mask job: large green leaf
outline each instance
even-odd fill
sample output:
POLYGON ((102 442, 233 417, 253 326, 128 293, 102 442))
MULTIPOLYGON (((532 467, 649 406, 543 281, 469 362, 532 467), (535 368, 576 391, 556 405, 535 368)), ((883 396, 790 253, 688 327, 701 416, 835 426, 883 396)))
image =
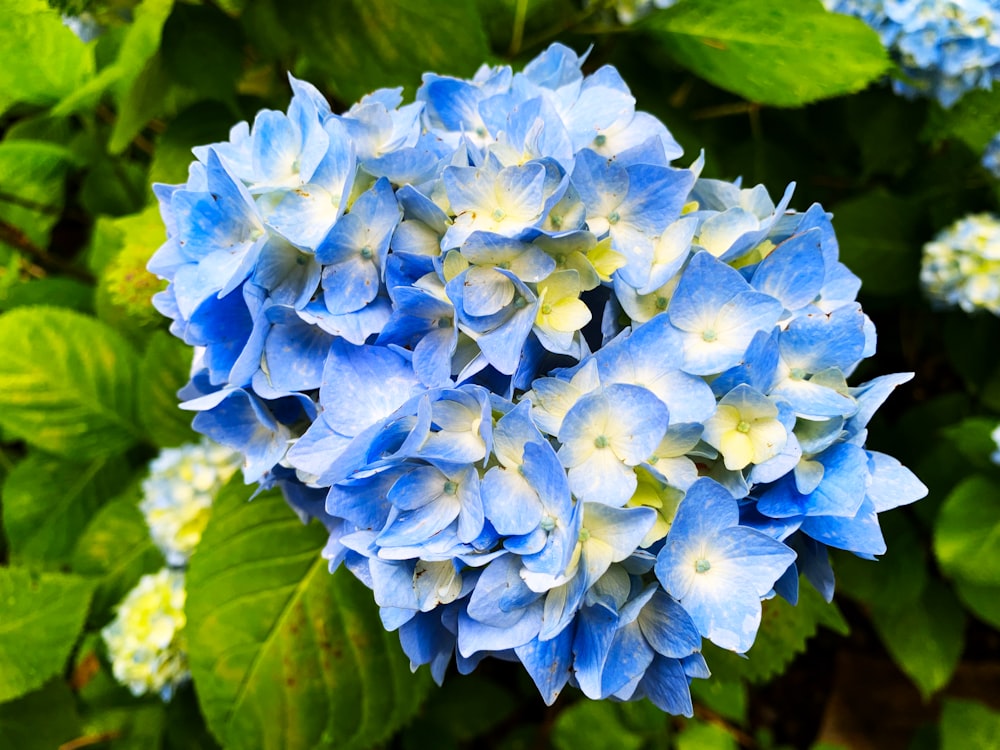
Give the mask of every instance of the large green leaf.
POLYGON ((860 90, 885 73, 889 67, 887 55, 877 35, 865 24, 855 18, 826 12, 817 0, 686 0, 667 10, 652 15, 640 24, 661 41, 671 56, 694 73, 716 85, 759 103, 780 106, 795 106, 860 90))
POLYGON ((195 441, 199 438, 191 428, 191 413, 180 409, 177 391, 185 385, 189 378, 192 356, 192 347, 159 330, 150 339, 140 364, 139 405, 139 417, 147 433, 159 447, 169 447, 195 441))
POLYGON ((551 738, 552 746, 558 750, 576 750, 583 747, 589 750, 639 750, 643 744, 643 737, 631 731, 625 724, 617 705, 609 701, 599 701, 581 700, 559 713, 552 728, 551 738))
POLYGON ((126 478, 117 463, 101 457, 86 463, 66 461, 44 454, 34 453, 18 464, 7 478, 3 486, 3 527, 9 542, 10 557, 13 561, 48 566, 58 566, 68 561, 78 537, 101 505, 120 491, 126 478))
POLYGON ((73 554, 71 564, 74 572, 96 580, 91 619, 96 626, 104 625, 110 618, 111 610, 138 581, 142 575, 159 570, 164 564, 163 556, 152 542, 145 519, 138 507, 139 489, 137 485, 128 492, 104 506, 92 518, 80 537, 73 554))
POLYGON ((474 0, 427 0, 417 3, 401 3, 396 0, 344 0, 335 4, 322 0, 303 0, 295 3, 277 2, 276 10, 285 27, 294 31, 311 68, 327 77, 329 84, 347 104, 378 87, 404 86, 411 92, 419 83, 422 72, 433 71, 442 74, 470 75, 490 56, 481 18, 474 0))
POLYGON ((0 747, 16 750, 52 750, 80 736, 82 727, 76 708, 73 694, 65 682, 53 679, 42 688, 13 701, 0 705, 0 747))
POLYGON ((417 710, 428 684, 426 671, 412 676, 395 634, 384 632, 370 592, 343 568, 331 577, 320 554, 327 535, 320 525, 303 526, 276 491, 268 492, 247 503, 250 491, 235 479, 220 493, 197 552, 192 557, 187 583, 189 659, 199 699, 210 729, 225 747, 237 750, 244 748, 366 748, 387 737, 417 710))
POLYGON ((20 102, 38 105, 51 104, 75 89, 92 73, 94 66, 93 53, 62 23, 59 15, 43 0, 0 0, 0 48, 3 52, 3 63, 0 67, 0 114, 4 113, 11 105, 20 102))
POLYGON ((0 568, 0 703, 16 698, 38 688, 63 669, 84 623, 92 591, 86 581, 76 576, 57 574, 37 574, 25 568, 0 568))
POLYGON ((972 476, 955 488, 942 505, 935 527, 934 546, 938 560, 945 572, 952 576, 974 584, 989 586, 1000 586, 1000 485, 982 476, 972 476))
POLYGON ((886 648, 902 671, 912 680, 925 699, 948 683, 957 665, 964 643, 965 615, 954 594, 939 580, 931 580, 919 600, 911 606, 892 609, 871 608, 872 621, 886 648))
POLYGON ((990 140, 996 135, 1000 118, 1000 88, 995 87, 991 90, 973 90, 964 95, 949 109, 935 107, 931 112, 926 125, 924 135, 932 139, 954 138, 965 143, 977 154, 982 152, 990 140))
POLYGON ((10 436, 20 438, 48 452, 81 460, 119 454, 136 440, 134 388, 137 364, 135 354, 116 332, 92 318, 67 310, 39 306, 18 308, 0 316, 0 348, 5 354, 0 360, 0 423, 10 436))

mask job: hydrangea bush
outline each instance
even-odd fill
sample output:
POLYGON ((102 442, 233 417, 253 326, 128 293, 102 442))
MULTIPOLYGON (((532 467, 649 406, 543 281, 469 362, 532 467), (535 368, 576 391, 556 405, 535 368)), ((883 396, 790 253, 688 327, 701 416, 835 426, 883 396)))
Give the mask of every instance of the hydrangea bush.
POLYGON ((856 16, 875 29, 901 67, 902 76, 893 80, 893 90, 908 97, 927 96, 935 98, 945 107, 951 107, 967 92, 974 89, 990 89, 994 81, 1000 78, 1000 7, 990 0, 824 0, 825 6, 832 11, 856 16))
POLYGON ((267 750, 556 747, 682 750, 691 747, 961 746, 1000 731, 989 673, 1000 658, 1000 473, 995 456, 1000 394, 1000 316, 978 312, 995 285, 985 217, 1000 214, 995 164, 1000 87, 987 85, 995 4, 890 1, 861 15, 828 11, 818 0, 296 1, 0 0, 0 432, 0 745, 26 750, 101 746, 267 750), (973 222, 965 243, 938 241, 931 282, 957 305, 921 290, 921 248, 963 220, 973 222), (887 76, 922 93, 897 97, 887 76))
POLYGON ((855 300, 860 282, 841 262, 829 214, 816 204, 801 214, 789 210, 793 185, 776 205, 763 188, 699 178, 703 156, 687 169, 670 165, 682 151, 662 122, 639 110, 618 71, 608 65, 584 76, 582 56, 555 44, 515 73, 508 67, 484 67, 469 81, 427 73, 413 103, 403 105, 399 90, 378 90, 338 116, 313 86, 295 79, 288 112, 266 111, 232 129, 229 141, 196 149, 187 184, 155 187, 169 236, 148 267, 171 282, 153 301, 198 355, 184 407, 197 412, 194 428, 244 453, 246 481, 280 485, 300 514, 319 517, 331 532, 325 553, 332 570, 343 564, 372 590, 386 628, 397 631, 414 668, 427 663, 440 683, 451 660, 468 673, 486 656, 520 660, 549 704, 569 681, 591 698, 650 699, 664 710, 691 715, 688 680, 709 675, 700 653, 702 637, 738 653, 751 648, 761 617, 761 599, 778 593, 795 602, 800 571, 829 599, 834 591, 827 546, 869 557, 886 552, 876 515, 925 495, 924 486, 892 457, 864 449, 867 420, 907 373, 848 386, 848 377, 875 349, 875 329, 855 300))

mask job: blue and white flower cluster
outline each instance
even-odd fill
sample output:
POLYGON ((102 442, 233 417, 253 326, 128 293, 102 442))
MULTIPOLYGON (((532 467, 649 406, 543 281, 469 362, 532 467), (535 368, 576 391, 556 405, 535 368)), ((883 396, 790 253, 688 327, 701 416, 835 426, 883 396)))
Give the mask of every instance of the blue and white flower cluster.
POLYGON ((984 309, 1000 316, 1000 218, 985 212, 964 217, 940 232, 935 239, 924 246, 920 278, 925 292, 933 302, 942 306, 958 307, 969 313, 984 309))
POLYGON ((994 81, 1000 78, 1000 6, 993 0, 823 0, 828 10, 856 16, 877 31, 884 45, 900 65, 905 79, 895 78, 892 85, 896 93, 909 97, 928 96, 935 98, 945 107, 951 107, 964 93, 975 88, 990 89, 994 81))
POLYGON ((184 393, 198 430, 243 452, 246 481, 280 485, 296 510, 327 525, 330 568, 344 565, 372 589, 386 628, 398 632, 413 665, 428 664, 439 682, 453 659, 464 674, 487 655, 522 662, 548 703, 569 683, 592 698, 649 699, 666 711, 691 714, 689 681, 709 674, 700 653, 702 637, 737 652, 749 650, 761 619, 761 600, 777 593, 795 602, 800 572, 832 597, 828 545, 870 557, 886 551, 876 514, 922 497, 926 488, 892 457, 864 449, 867 422, 906 373, 848 386, 852 370, 875 350, 875 330, 855 299, 861 282, 841 262, 829 215, 817 204, 804 213, 788 212, 791 186, 776 206, 763 188, 699 178, 700 158, 690 169, 670 166, 682 151, 661 121, 641 111, 614 67, 582 74, 584 59, 555 44, 520 71, 483 67, 470 81, 427 73, 413 103, 403 105, 399 90, 380 90, 338 115, 312 86, 295 79, 289 112, 264 111, 233 129, 229 141, 197 149, 186 185, 156 187, 169 237, 149 266, 171 283, 155 300, 179 337, 197 348, 195 372, 184 393))
POLYGON ((154 574, 145 574, 118 606, 115 618, 101 632, 108 652, 114 677, 137 696, 149 693, 159 693, 164 700, 169 700, 176 688, 189 678, 185 627, 186 619, 184 608, 186 596, 184 571, 164 568, 154 574))
POLYGON ((168 566, 156 573, 143 576, 117 607, 115 617, 102 631, 114 676, 135 694, 158 693, 165 700, 169 700, 178 686, 188 679, 185 603, 186 596, 184 567, 200 541, 217 494, 239 467, 241 457, 232 450, 204 439, 199 443, 164 449, 149 465, 149 474, 141 483, 143 498, 140 505, 154 543, 164 553, 168 566))

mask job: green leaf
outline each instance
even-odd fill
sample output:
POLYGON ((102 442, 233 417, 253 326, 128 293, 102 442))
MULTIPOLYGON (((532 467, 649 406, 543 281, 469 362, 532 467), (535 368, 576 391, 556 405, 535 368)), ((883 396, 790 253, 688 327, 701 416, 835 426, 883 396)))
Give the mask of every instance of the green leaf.
POLYGON ((19 697, 40 687, 50 678, 62 671, 84 623, 91 595, 91 589, 85 580, 75 576, 50 573, 35 574, 25 568, 0 568, 0 602, 2 606, 0 621, 0 703, 19 697))
POLYGON ((64 201, 65 181, 72 165, 72 155, 65 147, 41 141, 16 140, 0 142, 0 220, 18 229, 34 244, 44 249, 48 247, 51 230, 61 214, 64 201))
POLYGON ((925 699, 947 684, 957 665, 964 643, 965 614, 953 593, 941 581, 931 580, 920 598, 913 606, 896 609, 871 608, 872 621, 887 650, 901 670, 912 680, 925 699))
POLYGON ((957 424, 943 430, 944 437, 949 440, 953 447, 969 460, 974 465, 980 468, 988 468, 993 466, 991 454, 997 450, 997 444, 992 438, 992 432, 998 425, 997 418, 977 417, 971 417, 963 420, 957 424))
POLYGON ((714 677, 707 680, 696 679, 692 681, 690 687, 694 702, 706 706, 723 717, 740 724, 745 723, 747 719, 748 705, 748 695, 746 683, 737 680, 729 681, 718 679, 714 677))
POLYGON ((444 732, 458 742, 469 741, 488 732, 506 719, 516 709, 516 703, 510 691, 477 675, 473 674, 446 680, 444 685, 436 694, 434 700, 428 703, 419 719, 407 730, 417 747, 435 745, 444 732))
POLYGON ((164 564, 163 556, 150 539, 148 527, 138 505, 140 490, 137 484, 130 491, 108 503, 95 514, 81 536, 72 555, 71 566, 74 572, 96 580, 91 619, 96 626, 104 625, 110 618, 112 608, 137 584, 142 575, 159 570, 164 564))
POLYGON ((20 698, 0 705, 0 747, 16 750, 52 750, 80 736, 82 731, 80 719, 77 713, 73 694, 64 681, 52 680, 43 687, 20 698))
POLYGON ((379 87, 403 86, 411 93, 419 83, 421 74, 427 70, 442 74, 471 75, 490 55, 482 22, 474 0, 428 0, 418 3, 400 3, 395 0, 344 0, 335 4, 320 0, 305 0, 296 3, 278 2, 275 8, 283 26, 294 31, 310 67, 327 78, 330 85, 344 102, 350 102, 379 87))
POLYGON ((796 106, 861 90, 889 69, 887 55, 876 33, 856 18, 826 12, 817 0, 700 0, 679 3, 671 9, 653 14, 639 24, 661 41, 671 56, 694 73, 716 85, 753 101, 774 106, 796 106))
POLYGON ((949 575, 974 584, 1000 587, 1000 485, 982 476, 973 476, 959 484, 944 501, 935 526, 934 543, 935 553, 943 570, 949 575))
POLYGON ((631 731, 624 723, 616 705, 609 701, 593 701, 584 699, 570 706, 558 714, 551 733, 552 745, 558 750, 637 750, 643 746, 643 737, 631 731))
POLYGON ((735 739, 723 728, 707 722, 694 720, 688 722, 682 731, 677 735, 676 750, 738 750, 738 745, 735 739))
POLYGON ((64 25, 58 13, 49 7, 45 0, 0 0, 0 47, 3 51, 4 62, 0 69, 0 114, 4 113, 14 104, 20 102, 37 105, 52 104, 75 89, 92 74, 94 67, 93 52, 64 25))
POLYGON ((841 252, 841 260, 862 279, 864 292, 883 295, 901 294, 916 288, 921 244, 919 234, 920 228, 915 208, 912 204, 881 189, 876 190, 836 204, 833 208, 834 221, 841 252))
POLYGON ((785 669, 795 656, 803 651, 807 640, 814 635, 820 624, 843 635, 848 632, 848 626, 835 604, 829 604, 808 583, 801 581, 798 605, 793 606, 778 596, 763 603, 762 622, 755 641, 745 659, 706 642, 704 653, 711 669, 722 680, 732 680, 741 677, 753 682, 767 681, 785 669))
POLYGON ((941 750, 995 750, 1000 733, 1000 713, 976 702, 964 700, 950 699, 944 701, 940 724, 941 750))
POLYGON ((118 455, 136 441, 134 390, 137 362, 133 352, 117 333, 94 319, 71 311, 39 306, 18 308, 0 316, 0 349, 6 353, 0 361, 0 423, 9 436, 19 438, 48 452, 81 460, 103 456, 118 455))
POLYGON ((15 467, 3 484, 3 526, 9 542, 11 560, 17 563, 30 563, 52 567, 68 562, 78 537, 91 518, 106 501, 121 491, 124 478, 117 461, 99 458, 86 463, 72 462, 34 452, 15 467))
POLYGON ((173 80, 196 91, 203 97, 235 102, 236 82, 242 71, 244 58, 242 32, 240 26, 223 12, 212 7, 178 4, 163 28, 162 51, 164 65, 173 80))
POLYGON ((17 284, 8 290, 4 296, 0 293, 0 310, 9 310, 23 306, 47 304, 63 307, 85 313, 93 313, 94 303, 94 290, 92 286, 66 277, 50 276, 17 284))
POLYGON ((320 553, 328 534, 319 524, 304 526, 275 490, 247 502, 251 490, 241 485, 238 478, 221 491, 197 551, 192 558, 187 581, 189 660, 200 703, 210 729, 223 746, 232 750, 244 748, 366 748, 386 738, 416 711, 428 685, 426 669, 412 676, 395 634, 384 631, 370 592, 343 568, 331 576, 320 553))
POLYGON ((953 582, 953 588, 958 597, 971 613, 979 619, 1000 631, 1000 587, 994 586, 983 586, 969 583, 960 579, 953 582))
POLYGON ((173 6, 173 0, 143 0, 134 10, 134 21, 128 26, 114 62, 103 69, 85 85, 64 93, 68 94, 53 110, 54 116, 63 116, 94 108, 99 98, 105 91, 112 89, 119 100, 128 95, 148 62, 153 58, 160 46, 162 28, 173 6))
POLYGON ((157 331, 150 337, 148 346, 140 363, 139 400, 139 415, 141 423, 154 443, 161 447, 171 447, 195 441, 198 437, 191 427, 191 414, 177 407, 180 401, 176 394, 188 381, 193 353, 191 347, 161 331, 157 331))

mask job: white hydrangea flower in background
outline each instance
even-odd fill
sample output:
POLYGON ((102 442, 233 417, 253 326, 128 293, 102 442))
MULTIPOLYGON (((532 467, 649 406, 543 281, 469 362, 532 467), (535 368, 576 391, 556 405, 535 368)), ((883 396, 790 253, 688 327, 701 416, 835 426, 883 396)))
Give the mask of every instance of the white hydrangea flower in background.
POLYGON ((1000 218, 986 213, 964 217, 938 234, 936 238, 925 245, 920 278, 925 291, 932 300, 948 306, 957 306, 969 313, 983 308, 1000 316, 1000 218))
POLYGON ((1000 424, 998 424, 996 428, 992 431, 991 436, 996 446, 996 450, 991 455, 991 459, 995 464, 1000 464, 1000 424))
POLYGON ((185 580, 183 572, 165 568, 156 573, 145 575, 120 603, 114 620, 101 631, 115 678, 137 696, 157 692, 165 701, 171 697, 175 688, 189 677, 186 649, 185 580))
POLYGON ((143 498, 140 507, 146 518, 152 538, 164 554, 168 563, 173 566, 184 566, 198 542, 207 523, 212 503, 216 495, 240 466, 241 460, 239 454, 206 438, 199 443, 165 449, 150 464, 150 474, 142 483, 143 498))

